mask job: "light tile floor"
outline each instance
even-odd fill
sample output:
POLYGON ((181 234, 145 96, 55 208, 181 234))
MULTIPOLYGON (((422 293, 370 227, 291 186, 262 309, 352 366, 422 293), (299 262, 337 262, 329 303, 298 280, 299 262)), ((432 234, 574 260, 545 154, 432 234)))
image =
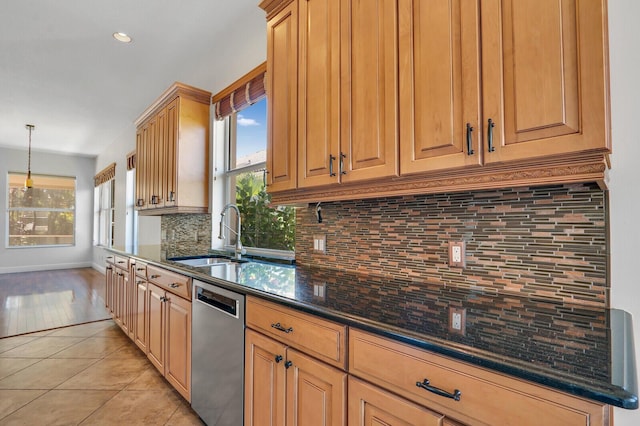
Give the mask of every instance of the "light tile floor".
POLYGON ((0 425, 204 425, 188 404, 157 371, 135 344, 129 340, 112 320, 108 320, 19 336, 0 339, 0 425))

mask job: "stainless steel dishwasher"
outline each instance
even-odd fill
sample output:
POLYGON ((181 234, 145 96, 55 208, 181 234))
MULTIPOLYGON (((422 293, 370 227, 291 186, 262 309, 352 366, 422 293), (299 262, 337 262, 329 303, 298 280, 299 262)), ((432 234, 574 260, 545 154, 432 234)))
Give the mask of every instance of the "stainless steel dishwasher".
POLYGON ((193 280, 192 329, 192 384, 191 405, 194 410, 208 426, 237 426, 243 424, 244 355, 245 296, 210 284, 193 280))

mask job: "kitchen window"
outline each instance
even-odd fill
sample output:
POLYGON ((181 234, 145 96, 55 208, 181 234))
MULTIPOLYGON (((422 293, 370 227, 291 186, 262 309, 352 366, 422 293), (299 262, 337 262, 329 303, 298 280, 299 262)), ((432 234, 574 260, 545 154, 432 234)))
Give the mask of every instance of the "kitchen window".
POLYGON ((114 202, 115 194, 115 170, 116 164, 113 163, 98 173, 94 178, 95 189, 94 190, 94 215, 93 244, 97 246, 112 247, 114 240, 115 214, 114 202))
MULTIPOLYGON (((224 172, 221 177, 224 182, 223 188, 224 196, 222 200, 224 204, 232 203, 237 205, 241 214, 241 241, 248 254, 289 258, 294 258, 295 230, 295 208, 287 206, 273 206, 265 185, 267 134, 266 98, 263 85, 264 73, 254 70, 237 83, 230 89, 218 100, 215 105, 217 118, 224 120, 224 125, 215 126, 216 132, 223 133, 223 137, 215 136, 216 143, 224 143, 224 172)), ((226 249, 232 250, 235 243, 235 233, 226 231, 224 245, 226 249)), ((230 229, 236 229, 236 215, 230 211, 224 216, 230 229)), ((213 208, 214 223, 218 223, 222 206, 213 208)))
POLYGON ((9 233, 7 246, 11 248, 45 246, 69 246, 75 244, 75 221, 76 177, 70 177, 32 174, 34 185, 31 189, 24 186, 26 173, 8 172, 8 205, 7 217, 9 233))

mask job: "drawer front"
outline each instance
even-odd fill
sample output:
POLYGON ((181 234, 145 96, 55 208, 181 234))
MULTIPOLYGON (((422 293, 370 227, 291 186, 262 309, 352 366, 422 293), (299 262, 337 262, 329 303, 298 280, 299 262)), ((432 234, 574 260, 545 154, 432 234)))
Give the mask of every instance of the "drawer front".
POLYGON ((168 291, 191 301, 191 280, 189 277, 151 265, 147 265, 147 279, 151 282, 168 291))
POLYGON ((300 350, 331 365, 344 369, 346 359, 346 326, 289 308, 252 297, 247 298, 246 316, 247 326, 266 334, 285 344, 300 350))
POLYGON ((122 256, 116 255, 114 257, 114 265, 124 270, 128 271, 129 267, 129 259, 130 258, 122 256))
POLYGON ((418 403, 465 423, 474 423, 521 425, 584 425, 607 424, 607 406, 572 397, 568 395, 473 366, 406 345, 353 329, 349 332, 349 372, 418 403), (460 391, 459 401, 437 394, 438 389, 450 394, 460 391), (416 384, 437 388, 430 391, 416 384))
POLYGON ((135 272, 136 275, 146 280, 147 278, 147 264, 140 261, 136 261, 134 266, 135 272))

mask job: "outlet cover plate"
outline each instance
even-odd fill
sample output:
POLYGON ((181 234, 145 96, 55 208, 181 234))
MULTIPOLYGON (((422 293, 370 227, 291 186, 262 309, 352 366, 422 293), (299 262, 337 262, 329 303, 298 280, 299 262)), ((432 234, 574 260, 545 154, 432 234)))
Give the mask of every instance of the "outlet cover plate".
POLYGON ((465 241, 449 241, 448 254, 449 266, 454 267, 464 268, 466 264, 465 258, 466 258, 465 241))
POLYGON ((457 307, 449 306, 449 331, 452 333, 460 334, 464 336, 466 335, 466 308, 457 307))

